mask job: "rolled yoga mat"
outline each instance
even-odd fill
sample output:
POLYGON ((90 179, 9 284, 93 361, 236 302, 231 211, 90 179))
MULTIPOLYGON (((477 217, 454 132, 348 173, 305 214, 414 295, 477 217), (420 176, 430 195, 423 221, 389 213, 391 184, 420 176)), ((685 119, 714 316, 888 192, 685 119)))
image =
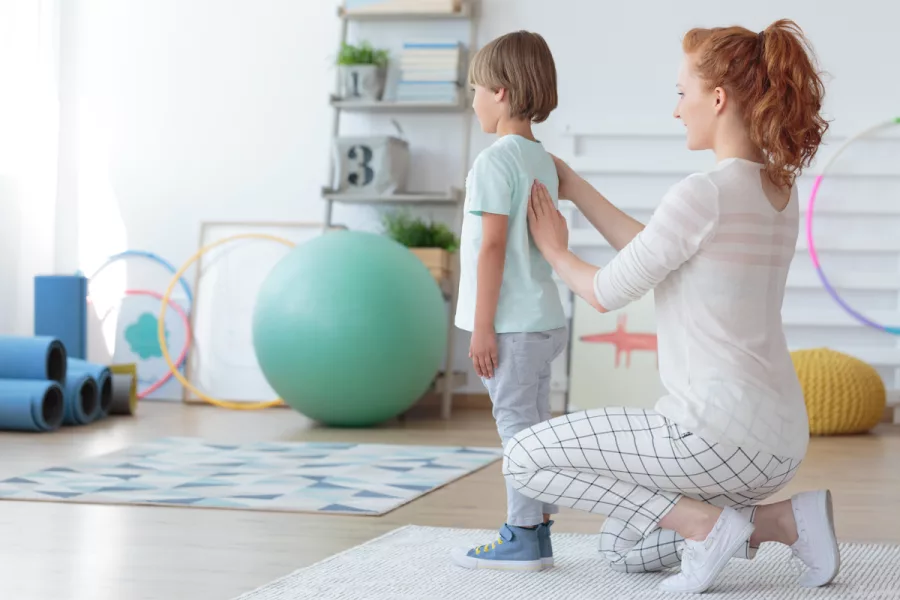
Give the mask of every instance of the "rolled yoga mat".
POLYGON ((69 358, 67 362, 68 372, 71 374, 87 374, 94 378, 99 394, 99 402, 100 412, 97 418, 103 418, 108 416, 112 402, 112 386, 111 373, 109 368, 103 365, 94 364, 80 359, 69 358))
POLYGON ((0 336, 0 379, 45 380, 51 380, 63 384, 67 373, 67 353, 65 347, 57 338, 46 336, 29 337, 7 336, 0 336))
POLYGON ((70 425, 84 425, 92 422, 101 417, 100 400, 98 394, 98 385, 93 376, 87 373, 70 372, 63 387, 64 393, 64 407, 63 424, 70 425))
POLYGON ((0 429, 11 430, 41 432, 54 431, 62 424, 64 412, 64 396, 62 387, 56 381, 42 380, 19 380, 5 379, 0 381, 0 429))
POLYGON ((110 412, 111 415, 134 415, 137 407, 137 385, 136 378, 134 374, 112 372, 112 406, 110 412))

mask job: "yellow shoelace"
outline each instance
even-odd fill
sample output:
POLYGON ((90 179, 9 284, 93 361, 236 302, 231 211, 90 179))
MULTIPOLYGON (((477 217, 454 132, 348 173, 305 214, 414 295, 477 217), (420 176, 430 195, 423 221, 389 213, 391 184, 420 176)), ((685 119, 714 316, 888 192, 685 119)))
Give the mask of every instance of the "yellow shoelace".
POLYGON ((478 547, 476 547, 475 552, 476 556, 483 552, 487 552, 494 549, 499 545, 501 545, 504 543, 502 538, 498 538, 495 542, 478 547))

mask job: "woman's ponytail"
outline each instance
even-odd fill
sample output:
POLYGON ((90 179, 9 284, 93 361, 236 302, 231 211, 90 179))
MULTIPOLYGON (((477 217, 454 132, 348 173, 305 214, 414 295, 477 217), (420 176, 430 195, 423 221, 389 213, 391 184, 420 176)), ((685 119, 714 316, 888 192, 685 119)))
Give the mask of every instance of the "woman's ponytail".
POLYGON ((816 68, 812 48, 797 24, 789 20, 779 20, 758 34, 741 27, 691 30, 684 39, 684 51, 698 54, 697 67, 702 77, 715 86, 723 86, 742 109, 752 140, 767 155, 766 170, 773 183, 785 187, 793 185, 798 175, 812 162, 829 124, 820 114, 825 91, 824 85, 816 68))

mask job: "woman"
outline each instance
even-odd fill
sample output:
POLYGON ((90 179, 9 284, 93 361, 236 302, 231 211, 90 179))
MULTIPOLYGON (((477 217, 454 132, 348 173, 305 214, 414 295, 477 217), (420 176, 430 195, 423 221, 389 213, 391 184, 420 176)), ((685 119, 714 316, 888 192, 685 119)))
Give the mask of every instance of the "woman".
POLYGON ((809 434, 805 404, 786 343, 781 318, 786 277, 795 250, 799 217, 796 177, 813 158, 828 126, 819 113, 824 91, 800 28, 782 19, 758 34, 739 27, 691 30, 683 41, 684 61, 678 81, 679 100, 674 116, 684 122, 690 150, 714 150, 718 164, 710 172, 691 175, 671 188, 646 227, 619 211, 563 162, 557 160, 561 198, 570 198, 619 254, 603 269, 585 263, 567 250, 567 226, 541 185, 533 187, 529 218, 534 242, 568 286, 600 312, 618 309, 654 290, 658 328, 660 374, 667 391, 652 411, 626 408, 591 410, 555 418, 517 434, 505 448, 504 475, 522 494, 542 501, 608 515, 600 539, 601 550, 615 569, 631 572, 656 570, 681 564, 681 571, 660 583, 665 592, 701 592, 710 587, 731 556, 751 558, 762 542, 786 543, 807 567, 799 582, 808 588, 827 584, 836 576, 840 564, 829 491, 808 492, 779 503, 757 505, 790 482, 806 453, 809 434))

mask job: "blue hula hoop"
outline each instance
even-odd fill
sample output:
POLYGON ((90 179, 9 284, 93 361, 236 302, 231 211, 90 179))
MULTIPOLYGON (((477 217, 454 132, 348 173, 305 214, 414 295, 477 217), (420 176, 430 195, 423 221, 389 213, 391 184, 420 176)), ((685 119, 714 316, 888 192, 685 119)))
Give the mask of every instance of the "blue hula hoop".
MULTIPOLYGON (((114 262, 130 257, 139 257, 148 259, 161 265, 174 275, 177 271, 176 267, 158 255, 151 252, 139 250, 127 250, 109 257, 88 279, 93 280, 100 272, 114 262)), ((181 277, 179 282, 186 295, 191 308, 194 302, 191 290, 185 279, 181 277)))

